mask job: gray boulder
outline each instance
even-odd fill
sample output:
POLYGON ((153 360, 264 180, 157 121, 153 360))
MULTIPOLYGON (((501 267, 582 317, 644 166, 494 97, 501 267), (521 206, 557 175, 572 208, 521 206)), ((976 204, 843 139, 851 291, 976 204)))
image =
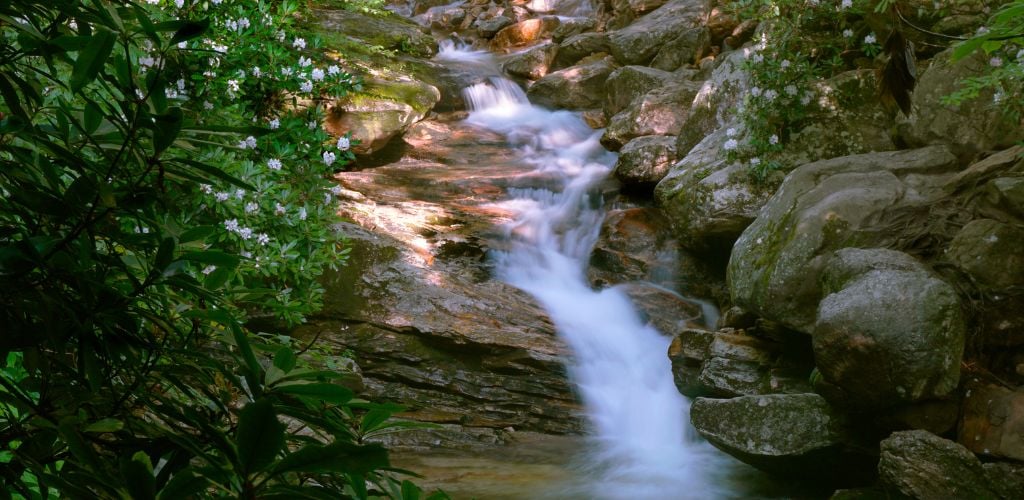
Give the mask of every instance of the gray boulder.
POLYGON ((926 500, 944 498, 994 499, 1001 497, 987 480, 983 466, 978 459, 964 447, 925 431, 917 430, 897 432, 881 442, 881 453, 878 470, 881 482, 890 490, 914 499, 926 500))
POLYGON ((958 435, 958 441, 972 452, 991 458, 1000 458, 1024 461, 1024 403, 1024 389, 1013 390, 995 385, 972 382, 967 385, 958 435))
POLYGON ((489 39, 493 37, 502 29, 514 23, 514 21, 508 17, 504 16, 496 16, 487 20, 478 20, 477 25, 477 33, 482 38, 489 39))
POLYGON ((642 136, 629 141, 621 150, 613 172, 616 178, 627 188, 636 188, 651 190, 667 173, 669 169, 676 161, 675 138, 668 136, 642 136))
POLYGON ((352 136, 361 142, 353 147, 353 151, 358 154, 370 154, 380 150, 394 137, 403 133, 412 125, 426 116, 441 99, 441 93, 436 87, 419 81, 398 81, 375 80, 366 82, 366 88, 363 93, 349 95, 335 102, 326 121, 326 128, 337 136, 351 131, 352 136))
POLYGON ((554 68, 561 69, 575 64, 584 58, 594 54, 609 52, 608 38, 606 33, 588 32, 571 36, 562 41, 559 46, 553 65, 554 68))
POLYGON ((711 49, 711 36, 708 27, 701 26, 683 32, 662 46, 651 63, 652 67, 668 71, 674 71, 680 68, 694 65, 711 49))
POLYGON ((611 32, 609 36, 612 54, 620 64, 644 64, 650 61, 658 52, 661 47, 675 38, 682 32, 698 26, 704 18, 705 1, 701 0, 673 0, 637 20, 625 28, 611 32))
POLYGON ((570 109, 584 109, 598 107, 602 102, 604 95, 604 82, 614 69, 609 57, 593 61, 589 61, 573 67, 547 74, 532 84, 529 88, 527 94, 531 101, 535 104, 548 107, 570 109))
POLYGON ((617 69, 610 74, 605 84, 606 94, 602 109, 606 117, 610 118, 616 114, 626 109, 638 98, 657 88, 664 86, 673 80, 673 75, 668 72, 642 66, 624 66, 617 69))
MULTIPOLYGON (((979 286, 991 290, 1003 290, 1013 287, 1024 286, 1024 247, 1020 246, 1024 239, 1024 231, 1019 226, 990 219, 976 219, 963 227, 952 240, 947 251, 947 257, 961 269, 972 277, 979 286)), ((1012 181, 1016 179, 1006 179, 1012 181)))
POLYGON ((501 66, 508 74, 532 80, 538 79, 547 74, 550 68, 558 50, 558 45, 548 42, 530 48, 510 56, 501 66))
POLYGON ((689 107, 698 91, 701 84, 691 81, 678 81, 652 90, 642 96, 637 98, 626 108, 612 117, 601 139, 601 143, 610 149, 617 150, 624 144, 637 137, 651 135, 661 135, 674 136, 682 129, 687 120, 689 107))
POLYGON ((906 254, 890 250, 846 248, 838 251, 825 268, 822 277, 827 295, 821 300, 813 329, 812 340, 816 363, 824 381, 839 388, 841 395, 836 398, 839 403, 860 408, 881 408, 943 396, 957 387, 964 344, 965 328, 956 291, 948 284, 932 276, 925 267, 906 254))

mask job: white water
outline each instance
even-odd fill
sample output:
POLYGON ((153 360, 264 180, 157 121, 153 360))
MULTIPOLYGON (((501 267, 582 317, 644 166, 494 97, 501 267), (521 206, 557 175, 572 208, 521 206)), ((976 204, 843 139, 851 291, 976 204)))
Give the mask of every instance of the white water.
MULTIPOLYGON (((584 270, 604 216, 598 185, 607 177, 617 157, 599 146, 600 131, 592 131, 577 114, 565 111, 552 111, 531 105, 520 88, 508 80, 496 77, 463 91, 471 109, 468 122, 506 135, 538 172, 555 180, 557 189, 510 189, 513 198, 501 204, 518 215, 507 228, 510 249, 493 255, 500 278, 535 296, 548 311, 557 329, 576 355, 568 370, 580 392, 594 436, 593 450, 586 458, 586 472, 571 491, 551 492, 553 496, 622 499, 679 499, 727 497, 731 494, 721 487, 732 461, 695 437, 689 426, 689 402, 677 392, 666 353, 670 340, 643 323, 627 297, 615 288, 597 291, 588 287, 584 270)), ((481 54, 454 55, 459 49, 451 46, 446 57, 458 60, 477 59, 481 54)))

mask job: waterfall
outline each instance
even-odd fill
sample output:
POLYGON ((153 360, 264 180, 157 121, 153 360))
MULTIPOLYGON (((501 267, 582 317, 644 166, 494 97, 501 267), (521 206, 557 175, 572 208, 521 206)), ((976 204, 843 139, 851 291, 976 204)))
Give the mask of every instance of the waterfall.
MULTIPOLYGON (((547 110, 530 104, 522 90, 512 82, 496 76, 463 91, 470 108, 469 123, 505 134, 525 160, 552 181, 552 189, 510 189, 512 198, 500 204, 517 215, 505 229, 509 245, 492 255, 499 278, 531 294, 543 305, 574 355, 567 369, 581 396, 593 434, 593 449, 585 458, 587 472, 573 491, 554 492, 552 496, 620 499, 709 498, 730 496, 718 486, 731 461, 694 436, 688 424, 689 402, 677 392, 666 351, 671 340, 644 323, 627 297, 616 288, 594 291, 588 284, 584 272, 605 213, 598 187, 608 176, 617 157, 599 145, 600 131, 592 131, 575 112, 547 110)), ((455 56, 450 53, 445 56, 461 60, 471 56, 455 56)))

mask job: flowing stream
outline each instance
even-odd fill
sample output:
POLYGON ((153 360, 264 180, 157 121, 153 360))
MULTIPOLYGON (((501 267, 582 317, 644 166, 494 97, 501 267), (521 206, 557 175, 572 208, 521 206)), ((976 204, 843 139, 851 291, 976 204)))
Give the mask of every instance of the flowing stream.
MULTIPOLYGON (((470 108, 469 123, 503 134, 545 181, 544 188, 511 189, 512 198, 500 204, 518 215, 507 227, 507 248, 492 255, 499 278, 533 295, 548 311, 557 329, 575 355, 567 363, 570 376, 578 388, 592 429, 593 443, 585 457, 582 476, 570 490, 551 492, 551 496, 626 499, 731 497, 737 493, 722 489, 733 461, 697 438, 688 423, 689 402, 677 392, 666 353, 670 340, 642 321, 626 295, 616 288, 594 291, 585 279, 585 269, 604 216, 603 198, 599 188, 614 166, 616 155, 605 150, 598 142, 601 132, 590 129, 575 112, 549 110, 530 104, 521 88, 493 72, 490 78, 463 91, 470 108)), ((495 68, 489 54, 443 43, 439 60, 495 68)))

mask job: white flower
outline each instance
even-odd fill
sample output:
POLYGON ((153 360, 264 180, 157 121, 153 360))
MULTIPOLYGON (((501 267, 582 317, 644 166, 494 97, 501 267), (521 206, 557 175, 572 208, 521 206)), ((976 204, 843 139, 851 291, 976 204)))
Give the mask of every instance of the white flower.
POLYGON ((989 33, 990 30, 986 27, 984 26, 980 26, 976 31, 976 35, 983 35, 989 33))
POLYGON ((215 199, 219 202, 223 202, 227 200, 230 196, 230 194, 226 192, 217 192, 215 195, 215 199))
POLYGON ((135 90, 135 94, 137 98, 141 100, 145 99, 145 95, 140 89, 136 88, 135 90))
POLYGON ((318 68, 314 68, 311 73, 311 78, 315 81, 321 81, 323 80, 325 75, 323 70, 318 68))
POLYGON ((329 166, 336 160, 336 157, 334 153, 329 151, 325 151, 323 154, 323 160, 326 165, 329 166))
POLYGON ((801 104, 806 106, 810 103, 812 99, 812 95, 809 93, 805 93, 801 98, 800 100, 801 104))
POLYGON ((204 101, 203 106, 205 110, 210 110, 214 109, 214 105, 208 101, 204 101))
POLYGON ((252 75, 256 78, 260 78, 262 74, 261 70, 258 66, 254 66, 251 71, 252 75))
POLYGON ((764 98, 770 102, 774 100, 778 95, 778 92, 773 89, 769 89, 764 92, 764 98))
POLYGON ((312 60, 303 56, 300 56, 298 63, 300 67, 307 67, 311 65, 312 65, 312 60))
POLYGON ((268 160, 267 165, 271 170, 279 170, 282 168, 282 164, 281 160, 274 158, 276 159, 272 159, 268 160))
POLYGON ((278 129, 280 126, 280 120, 277 118, 273 118, 275 119, 270 120, 268 124, 269 128, 272 129, 278 129))
POLYGON ((781 61, 780 65, 782 69, 785 69, 790 67, 791 63, 788 59, 781 61))
POLYGON ((176 81, 176 85, 179 92, 184 92, 185 90, 186 85, 186 81, 183 79, 179 79, 176 81))
POLYGON ((211 0, 211 2, 215 5, 219 5, 221 4, 223 0, 211 0))
POLYGON ((300 85, 300 90, 303 92, 308 93, 312 92, 313 88, 313 85, 311 81, 307 80, 300 85))
POLYGON ((738 146, 738 141, 734 139, 730 139, 725 142, 724 146, 723 146, 725 150, 730 151, 735 150, 738 146))
POLYGON ((350 145, 350 140, 347 136, 339 137, 337 144, 337 148, 341 150, 341 151, 345 151, 349 149, 350 145))
POLYGON ((1001 67, 1003 64, 1003 60, 999 57, 992 57, 989 62, 990 66, 995 67, 1001 67))
POLYGON ((318 123, 315 121, 309 121, 308 123, 307 121, 307 127, 311 130, 315 130, 317 127, 318 129, 318 123))
POLYGON ((239 200, 244 199, 246 193, 244 189, 239 188, 238 190, 237 188, 234 194, 237 200, 238 198, 239 200))
POLYGON ((245 211, 248 213, 253 213, 258 211, 259 209, 259 205, 255 202, 250 202, 245 205, 245 211))
POLYGON ((849 38, 853 37, 854 33, 852 29, 845 29, 842 33, 843 36, 847 38, 849 38))
POLYGON ((215 271, 218 268, 214 265, 208 265, 201 271, 203 275, 208 275, 215 271))
POLYGON ((761 96, 763 92, 761 88, 756 86, 752 88, 751 87, 750 93, 755 97, 759 97, 761 96))
POLYGON ((238 80, 232 79, 227 81, 228 91, 231 93, 235 93, 240 91, 240 88, 238 80))
POLYGON ((243 29, 249 28, 251 25, 249 19, 245 17, 239 19, 237 23, 239 32, 243 29))
POLYGON ((211 186, 207 184, 200 184, 200 189, 203 193, 208 194, 212 194, 213 192, 212 186, 211 186))
POLYGON ((247 258, 252 258, 252 253, 248 251, 241 251, 240 254, 242 257, 247 258))
POLYGON ((305 49, 306 47, 306 41, 302 38, 298 38, 298 37, 294 39, 293 43, 293 47, 301 49, 305 49))
POLYGON ((277 34, 277 38, 279 42, 283 42, 286 38, 286 34, 283 30, 279 30, 277 34))
POLYGON ((750 164, 753 166, 758 166, 761 162, 760 158, 755 157, 750 159, 750 164))
POLYGON ((299 211, 299 219, 302 220, 306 220, 307 218, 307 212, 305 207, 301 207, 299 211))
POLYGON ((737 132, 735 128, 728 128, 726 132, 727 137, 733 137, 735 136, 737 132))
POLYGON ((769 143, 772 145, 777 145, 779 142, 779 138, 777 135, 773 134, 774 135, 771 135, 769 139, 769 143))
POLYGON ((324 202, 327 206, 331 204, 333 200, 333 196, 329 193, 325 193, 325 197, 324 202))
POLYGON ((998 104, 1002 103, 1006 96, 1002 90, 996 92, 993 96, 993 102, 994 104, 998 104))
POLYGON ((852 0, 842 0, 841 4, 840 5, 840 9, 844 10, 852 7, 852 0))
POLYGON ((257 242, 261 245, 265 245, 270 242, 270 237, 265 233, 259 233, 257 236, 257 242))
POLYGON ((866 36, 865 35, 864 42, 866 44, 873 44, 877 42, 877 39, 874 33, 871 33, 866 36))
POLYGON ((798 92, 798 90, 796 86, 792 84, 785 86, 784 90, 788 96, 796 96, 798 92))
POLYGON ((237 219, 229 219, 224 222, 225 227, 228 231, 233 232, 237 232, 239 229, 239 224, 237 219))
POLYGON ((280 215, 284 215, 286 212, 286 207, 277 202, 276 204, 275 202, 275 214, 280 215))
POLYGON ((252 229, 248 227, 243 227, 238 230, 238 235, 247 240, 251 238, 253 233, 252 229))
POLYGON ((255 149, 257 146, 257 141, 255 137, 253 136, 248 136, 245 140, 245 142, 249 148, 251 148, 255 149))
POLYGON ((327 71, 328 75, 332 75, 331 76, 339 74, 341 70, 340 69, 337 65, 333 65, 329 67, 328 67, 327 71))
POLYGON ((175 0, 175 4, 178 9, 179 7, 179 9, 184 7, 184 0, 175 0))
POLYGON ((755 63, 761 63, 764 59, 763 55, 759 53, 755 53, 752 58, 755 63))
POLYGON ((187 47, 187 41, 182 41, 177 44, 177 47, 180 49, 186 49, 187 47))
POLYGON ((293 73, 293 69, 290 67, 283 67, 281 71, 282 75, 287 76, 291 76, 293 73))
POLYGON ((330 190, 332 194, 336 195, 340 195, 344 192, 343 188, 339 185, 334 185, 330 190))

